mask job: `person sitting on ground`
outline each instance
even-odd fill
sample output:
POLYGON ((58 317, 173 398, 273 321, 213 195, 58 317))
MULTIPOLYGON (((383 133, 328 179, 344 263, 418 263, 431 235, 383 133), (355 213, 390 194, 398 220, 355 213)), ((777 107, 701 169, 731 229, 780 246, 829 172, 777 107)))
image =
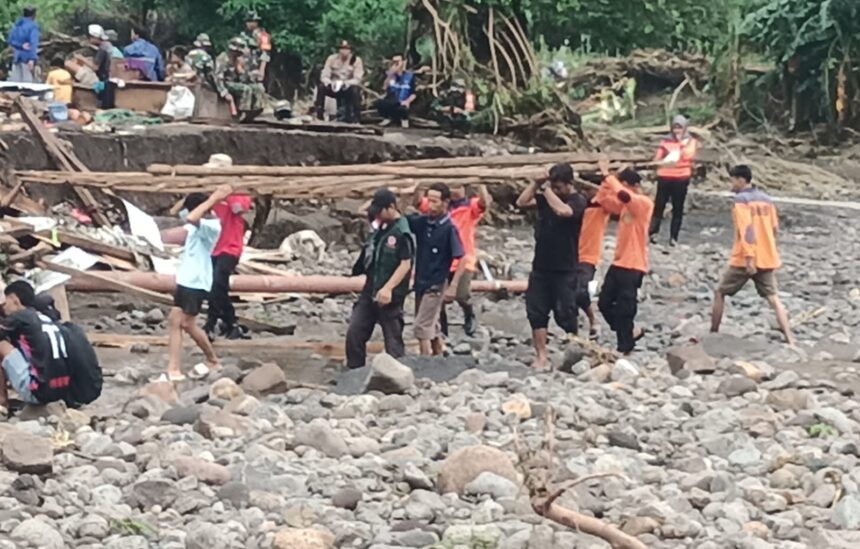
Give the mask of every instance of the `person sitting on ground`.
POLYGON ((3 307, 5 317, 0 324, 0 357, 2 361, 0 378, 0 415, 7 415, 9 406, 7 381, 25 404, 39 405, 61 400, 65 397, 71 382, 67 348, 59 326, 52 319, 36 310, 36 296, 33 286, 25 280, 18 280, 5 287, 3 307))
POLYGON ((353 268, 353 276, 365 275, 365 284, 352 310, 346 337, 346 366, 351 369, 365 367, 367 354, 366 346, 377 324, 381 326, 386 353, 395 358, 401 357, 406 353, 403 338, 404 321, 403 306, 408 293, 415 251, 413 236, 406 218, 402 216, 397 205, 397 197, 391 190, 383 188, 375 192, 367 210, 368 220, 372 220, 373 231, 369 236, 353 268))
POLYGON ((193 44, 195 48, 188 52, 185 58, 185 62, 195 73, 198 82, 210 86, 214 91, 216 88, 214 77, 215 63, 211 53, 212 45, 209 35, 205 33, 201 33, 196 38, 193 44))
POLYGON ((654 206, 650 198, 644 194, 641 188, 641 176, 631 168, 620 169, 617 176, 609 173, 608 159, 601 159, 599 163, 601 172, 605 177, 597 196, 597 201, 609 212, 619 216, 614 260, 605 276, 598 300, 598 307, 604 318, 616 335, 618 352, 629 355, 634 349, 636 342, 646 334, 644 328, 635 328, 635 319, 638 309, 638 291, 649 268, 648 243, 648 229, 654 206))
POLYGON ((119 36, 117 31, 113 29, 109 29, 105 31, 105 34, 113 46, 111 53, 111 57, 114 59, 124 59, 124 55, 121 49, 116 46, 119 41, 119 36))
POLYGON ((348 41, 343 40, 338 48, 338 52, 329 56, 326 60, 320 78, 315 101, 315 114, 320 120, 324 120, 324 105, 326 97, 332 97, 336 99, 338 107, 338 119, 348 123, 359 123, 361 107, 361 85, 364 75, 364 68, 362 59, 353 53, 352 47, 348 41))
POLYGON ((217 369, 220 365, 211 343, 206 334, 196 323, 196 317, 200 313, 212 287, 213 279, 212 252, 221 234, 221 222, 212 213, 214 206, 227 198, 233 191, 230 185, 219 186, 207 199, 202 193, 193 193, 187 196, 184 202, 184 209, 179 216, 185 220, 186 237, 183 251, 176 274, 176 288, 174 296, 174 304, 168 316, 169 338, 168 347, 169 359, 166 379, 173 381, 184 379, 181 369, 182 347, 182 332, 188 333, 202 351, 209 369, 217 369))
POLYGON ((557 325, 568 334, 576 334, 578 330, 578 315, 575 292, 576 282, 576 266, 578 262, 578 244, 582 220, 586 205, 586 198, 576 190, 574 183, 574 172, 570 164, 557 164, 551 168, 547 177, 534 180, 519 196, 516 203, 519 209, 537 207, 538 217, 535 232, 536 245, 526 296, 526 314, 531 327, 536 355, 531 367, 541 370, 550 367, 547 348, 549 319, 551 312, 557 325))
POLYGON ((454 301, 466 266, 465 261, 458 261, 458 266, 449 280, 453 261, 462 259, 465 254, 458 231, 449 214, 451 194, 449 187, 442 183, 436 183, 430 186, 426 194, 427 202, 427 213, 409 215, 410 227, 416 239, 416 263, 414 288, 416 296, 415 335, 419 342, 420 353, 425 356, 434 355, 441 355, 444 349, 441 321, 441 313, 446 301, 454 301))
POLYGON ((187 62, 187 50, 181 46, 175 46, 168 51, 166 67, 166 76, 165 81, 173 85, 190 86, 194 84, 197 80, 197 75, 193 68, 187 62))
POLYGON ((406 62, 402 56, 398 55, 392 58, 389 69, 386 74, 385 87, 386 96, 375 103, 379 115, 384 119, 382 123, 383 126, 393 123, 400 123, 403 128, 410 126, 408 121, 410 108, 416 97, 415 73, 406 70, 406 62))
POLYGON ((17 20, 8 37, 7 44, 13 49, 12 65, 8 80, 12 82, 27 83, 33 83, 37 80, 35 75, 38 58, 40 35, 40 28, 36 20, 36 7, 28 6, 23 9, 22 16, 17 20))
POLYGON ((58 55, 51 59, 51 69, 46 78, 46 84, 54 87, 54 101, 68 105, 72 102, 73 85, 74 81, 72 75, 65 67, 65 61, 63 57, 58 55))
POLYGON ((443 91, 433 105, 434 110, 443 129, 451 135, 465 135, 469 133, 471 124, 471 116, 475 109, 475 96, 467 86, 465 80, 461 78, 454 78, 447 89, 443 91))
POLYGON ((235 37, 228 43, 228 50, 217 57, 214 76, 218 93, 229 102, 234 116, 241 115, 248 120, 255 118, 262 112, 265 101, 265 91, 262 85, 249 70, 250 62, 250 52, 244 40, 240 37, 235 37))
POLYGON ((138 27, 133 27, 131 33, 131 43, 123 49, 123 53, 128 62, 129 68, 135 68, 140 71, 144 80, 149 81, 164 81, 166 74, 166 69, 163 57, 157 46, 149 41, 146 31, 138 27))
POLYGON ((734 226, 734 244, 728 266, 715 292, 711 332, 719 332, 724 309, 725 297, 736 295, 751 278, 760 296, 768 301, 775 313, 778 324, 788 344, 794 347, 795 343, 788 316, 779 298, 776 271, 782 265, 776 243, 779 222, 776 208, 771 198, 761 190, 752 185, 752 171, 748 166, 740 165, 730 169, 731 189, 735 196, 732 214, 734 226))

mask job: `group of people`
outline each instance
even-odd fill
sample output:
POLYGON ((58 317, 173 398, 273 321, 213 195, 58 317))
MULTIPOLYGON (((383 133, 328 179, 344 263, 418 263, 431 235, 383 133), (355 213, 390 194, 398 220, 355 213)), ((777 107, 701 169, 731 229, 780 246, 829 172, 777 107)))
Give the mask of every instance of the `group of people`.
MULTIPOLYGON (((540 370, 549 367, 547 344, 550 315, 566 334, 577 335, 580 309, 589 320, 589 338, 598 339, 598 326, 592 302, 596 274, 603 251, 605 230, 611 217, 618 219, 614 259, 603 277, 596 307, 615 336, 617 352, 629 355, 647 331, 636 323, 639 290, 649 269, 649 244, 658 235, 663 209, 671 198, 673 206, 670 246, 678 244, 684 205, 698 143, 689 133, 687 119, 676 117, 656 156, 658 181, 657 204, 642 191, 640 174, 630 166, 611 171, 608 160, 599 161, 601 184, 578 185, 570 164, 553 165, 546 177, 533 181, 516 200, 520 209, 536 208, 535 249, 525 302, 536 356, 532 366, 540 370)), ((356 368, 366 364, 366 345, 377 323, 382 327, 386 352, 395 357, 403 356, 403 306, 411 287, 414 291, 416 305, 414 331, 422 354, 442 353, 446 302, 457 300, 464 306, 466 332, 473 335, 476 321, 467 295, 476 260, 475 229, 491 200, 482 186, 477 196, 467 199, 465 187, 450 189, 444 184, 433 184, 417 204, 419 212, 402 215, 395 193, 383 188, 375 193, 367 213, 374 228, 353 272, 366 275, 365 285, 352 313, 346 338, 347 367, 356 368)), ((778 215, 772 200, 754 185, 751 168, 741 164, 730 171, 731 189, 736 194, 732 210, 735 241, 727 268, 715 290, 711 330, 719 331, 726 297, 734 295, 750 280, 773 309, 782 333, 791 346, 795 343, 787 314, 779 298, 776 272, 781 265, 776 242, 778 215)))

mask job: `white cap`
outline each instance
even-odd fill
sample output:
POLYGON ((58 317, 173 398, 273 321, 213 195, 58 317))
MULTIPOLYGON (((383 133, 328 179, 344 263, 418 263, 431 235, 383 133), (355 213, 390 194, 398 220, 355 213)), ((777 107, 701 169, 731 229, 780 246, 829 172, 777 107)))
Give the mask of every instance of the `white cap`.
POLYGON ((102 26, 97 24, 90 24, 87 29, 90 37, 102 39, 106 39, 106 35, 104 30, 102 26))
POLYGON ((204 164, 203 167, 211 169, 215 169, 231 167, 233 166, 233 159, 228 155, 219 153, 211 155, 207 163, 204 164))

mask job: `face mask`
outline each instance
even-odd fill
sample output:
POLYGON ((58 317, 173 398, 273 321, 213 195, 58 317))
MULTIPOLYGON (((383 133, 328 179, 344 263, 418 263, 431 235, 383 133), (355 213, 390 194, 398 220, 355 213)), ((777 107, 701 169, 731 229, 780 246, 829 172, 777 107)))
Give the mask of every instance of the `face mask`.
POLYGON ((190 212, 189 213, 188 209, 183 208, 179 213, 178 216, 180 220, 185 221, 187 218, 190 212))

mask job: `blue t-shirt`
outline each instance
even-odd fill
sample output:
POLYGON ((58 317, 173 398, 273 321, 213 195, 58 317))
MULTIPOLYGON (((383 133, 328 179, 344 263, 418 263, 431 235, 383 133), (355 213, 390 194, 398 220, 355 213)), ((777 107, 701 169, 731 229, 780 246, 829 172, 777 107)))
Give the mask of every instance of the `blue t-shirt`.
POLYGON ((420 295, 432 289, 439 288, 447 282, 453 260, 463 257, 464 251, 458 232, 449 215, 445 215, 434 219, 426 215, 411 215, 408 219, 416 240, 416 262, 414 287, 416 294, 420 295))
POLYGON ((187 233, 184 250, 180 258, 179 267, 176 274, 176 284, 191 289, 203 290, 207 292, 211 290, 213 278, 213 272, 211 255, 219 237, 221 229, 220 221, 216 219, 201 219, 199 225, 188 224, 185 226, 187 233))

